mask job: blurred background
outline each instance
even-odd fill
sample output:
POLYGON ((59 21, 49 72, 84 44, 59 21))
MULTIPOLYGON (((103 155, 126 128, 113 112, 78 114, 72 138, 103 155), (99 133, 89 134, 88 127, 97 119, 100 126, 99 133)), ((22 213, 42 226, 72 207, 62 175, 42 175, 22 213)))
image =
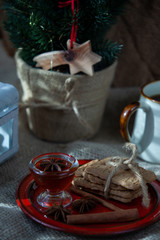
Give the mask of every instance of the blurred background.
MULTIPOLYGON (((115 76, 113 83, 113 87, 138 87, 146 83, 151 81, 160 79, 160 69, 159 65, 160 53, 160 33, 159 29, 160 23, 160 0, 132 0, 128 2, 128 3, 125 11, 121 17, 119 17, 117 24, 112 28, 107 37, 124 45, 123 50, 118 62, 118 64, 115 76)), ((3 70, 7 75, 7 68, 12 67, 12 63, 14 65, 12 58, 13 58, 15 50, 9 40, 8 34, 4 30, 2 24, 2 19, 3 13, 0 7, 0 37, 1 41, 0 52, 1 59, 0 60, 1 65, 0 69, 1 73, 3 70), (4 51, 9 57, 11 58, 5 57, 4 51)), ((0 4, 3 2, 0 0, 0 4)))

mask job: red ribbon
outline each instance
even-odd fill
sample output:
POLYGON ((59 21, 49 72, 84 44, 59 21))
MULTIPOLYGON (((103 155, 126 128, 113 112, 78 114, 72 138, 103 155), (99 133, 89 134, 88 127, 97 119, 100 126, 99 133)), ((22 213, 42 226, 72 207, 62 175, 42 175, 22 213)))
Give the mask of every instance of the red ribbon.
POLYGON ((79 0, 68 0, 70 1, 60 2, 59 3, 59 7, 61 8, 71 5, 72 12, 73 16, 73 22, 71 32, 71 38, 70 36, 71 42, 71 48, 73 48, 73 42, 76 42, 77 31, 78 25, 78 20, 77 16, 76 16, 78 12, 79 8, 79 0), (75 2, 77 2, 76 15, 75 13, 75 2))

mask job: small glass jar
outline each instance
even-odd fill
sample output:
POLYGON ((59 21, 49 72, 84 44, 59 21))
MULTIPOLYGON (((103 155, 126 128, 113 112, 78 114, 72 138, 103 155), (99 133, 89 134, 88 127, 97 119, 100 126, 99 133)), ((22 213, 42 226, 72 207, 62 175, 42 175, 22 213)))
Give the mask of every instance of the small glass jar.
POLYGON ((34 179, 38 186, 42 188, 42 192, 40 194, 37 198, 37 203, 43 207, 48 208, 54 205, 58 205, 62 204, 64 207, 69 205, 72 201, 72 198, 70 194, 66 191, 65 190, 71 183, 74 177, 76 171, 79 165, 77 160, 72 156, 64 153, 53 152, 51 153, 47 153, 40 155, 39 155, 31 160, 29 164, 29 168, 34 179))

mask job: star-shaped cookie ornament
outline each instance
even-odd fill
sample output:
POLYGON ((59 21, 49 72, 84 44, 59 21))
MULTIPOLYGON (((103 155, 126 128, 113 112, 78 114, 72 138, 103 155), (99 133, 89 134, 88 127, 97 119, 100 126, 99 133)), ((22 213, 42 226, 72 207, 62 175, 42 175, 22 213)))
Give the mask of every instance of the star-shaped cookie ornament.
POLYGON ((33 60, 37 62, 36 67, 41 67, 46 70, 48 70, 54 67, 67 64, 69 65, 71 75, 75 74, 79 72, 83 72, 87 74, 88 75, 93 76, 94 71, 93 69, 93 65, 101 61, 102 57, 97 54, 93 52, 92 52, 90 40, 82 44, 73 43, 73 49, 70 48, 71 44, 71 42, 69 39, 67 42, 67 47, 68 51, 54 51, 41 54, 35 57, 34 58, 33 60))

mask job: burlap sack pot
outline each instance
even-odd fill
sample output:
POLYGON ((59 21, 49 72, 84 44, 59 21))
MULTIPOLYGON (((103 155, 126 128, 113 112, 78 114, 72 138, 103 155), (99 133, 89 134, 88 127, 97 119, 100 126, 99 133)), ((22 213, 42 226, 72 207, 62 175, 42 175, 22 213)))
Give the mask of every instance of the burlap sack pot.
POLYGON ((38 137, 45 140, 57 142, 68 142, 80 139, 88 139, 94 136, 97 132, 100 126, 110 86, 113 78, 116 62, 111 66, 101 71, 97 72, 91 77, 84 74, 71 75, 53 71, 48 71, 31 67, 24 62, 20 57, 18 51, 15 56, 17 68, 17 73, 20 80, 23 92, 22 99, 22 104, 26 109, 28 124, 31 131, 38 137))

